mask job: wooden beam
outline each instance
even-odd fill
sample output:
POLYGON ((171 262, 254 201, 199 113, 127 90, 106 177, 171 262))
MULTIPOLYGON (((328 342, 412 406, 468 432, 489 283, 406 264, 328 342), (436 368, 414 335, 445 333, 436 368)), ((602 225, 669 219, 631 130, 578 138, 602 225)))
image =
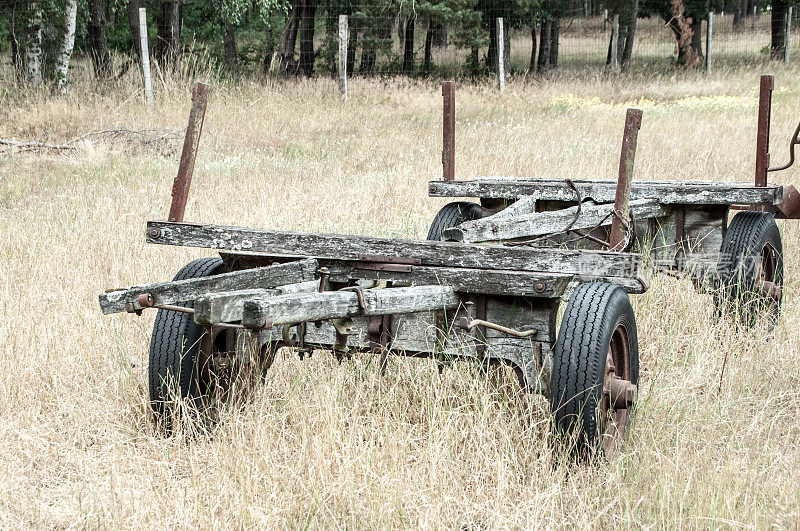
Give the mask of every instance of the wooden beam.
POLYGON ((272 288, 301 281, 313 280, 319 263, 311 258, 272 266, 220 274, 213 276, 136 286, 126 290, 117 290, 99 295, 99 302, 102 312, 108 314, 126 311, 126 303, 136 303, 139 296, 148 292, 153 298, 154 306, 177 304, 192 301, 212 291, 222 291, 263 288, 272 288))
MULTIPOLYGON (((633 181, 630 200, 647 199, 655 199, 664 204, 711 204, 776 205, 782 203, 782 187, 777 185, 758 187, 745 183, 642 181, 633 181)), ((494 178, 486 179, 451 181, 433 181, 429 183, 429 195, 439 197, 468 197, 518 199, 524 196, 530 196, 529 200, 564 201, 575 202, 577 198, 576 193, 562 180, 544 180, 526 179, 494 178)), ((616 181, 601 181, 573 180, 583 200, 591 198, 598 203, 613 202, 615 197, 616 181)))
POLYGON ((234 323, 242 320, 244 300, 277 296, 298 293, 311 293, 318 292, 319 281, 312 280, 283 286, 272 289, 251 289, 219 292, 202 296, 195 301, 194 308, 194 320, 199 324, 210 325, 224 323, 234 323))
POLYGON ((452 288, 444 286, 418 286, 414 287, 363 290, 363 309, 359 301, 359 294, 353 291, 345 291, 284 295, 272 297, 249 298, 243 301, 242 323, 246 328, 258 329, 276 325, 368 315, 383 315, 454 309, 460 304, 460 299, 452 288))
POLYGON ((532 249, 418 240, 279 231, 259 229, 151 221, 147 226, 147 242, 160 244, 311 257, 344 260, 368 260, 372 255, 393 259, 401 257, 417 259, 420 265, 431 266, 577 274, 592 277, 619 277, 636 278, 641 258, 633 254, 551 249, 532 249))
MULTIPOLYGON (((444 230, 444 235, 450 240, 462 242, 479 242, 509 240, 560 233, 569 228, 579 230, 611 225, 614 204, 582 204, 580 214, 577 213, 577 206, 554 211, 549 211, 520 215, 512 217, 502 217, 498 219, 493 216, 463 223, 456 227, 444 230)), ((630 210, 637 220, 660 217, 668 214, 669 210, 654 200, 638 200, 630 203, 630 210)))

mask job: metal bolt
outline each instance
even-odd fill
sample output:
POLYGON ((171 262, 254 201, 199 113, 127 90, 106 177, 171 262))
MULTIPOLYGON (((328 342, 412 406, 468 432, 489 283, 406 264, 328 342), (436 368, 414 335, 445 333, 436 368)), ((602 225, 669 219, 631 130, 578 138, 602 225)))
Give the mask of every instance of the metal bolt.
POLYGON ((538 282, 535 282, 533 287, 535 292, 540 293, 544 292, 546 288, 545 282, 541 281, 536 281, 538 282))
POLYGON ((764 192, 761 197, 762 201, 763 201, 766 203, 771 201, 772 197, 768 192, 764 192))
POLYGON ((330 270, 326 267, 323 267, 318 270, 320 276, 320 280, 318 290, 319 292, 323 292, 325 290, 327 279, 330 274, 330 270))
POLYGON ((157 227, 151 227, 148 231, 148 236, 153 239, 157 239, 160 238, 161 234, 161 229, 157 227))
POLYGON ((150 293, 145 293, 139 295, 137 299, 139 306, 143 308, 147 308, 152 307, 154 303, 153 298, 150 293))

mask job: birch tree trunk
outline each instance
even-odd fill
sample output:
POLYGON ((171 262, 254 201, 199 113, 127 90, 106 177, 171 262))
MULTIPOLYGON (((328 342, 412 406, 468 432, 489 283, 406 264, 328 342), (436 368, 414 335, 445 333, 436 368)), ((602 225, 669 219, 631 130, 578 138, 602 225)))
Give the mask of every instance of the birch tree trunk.
POLYGON ((35 87, 40 86, 42 79, 42 12, 41 7, 37 1, 32 0, 30 5, 31 15, 29 22, 25 48, 27 75, 28 82, 30 86, 35 87))
POLYGON ((69 65, 74 45, 76 28, 77 0, 67 0, 66 5, 65 14, 64 33, 60 45, 56 63, 57 86, 60 94, 66 94, 66 84, 69 65))

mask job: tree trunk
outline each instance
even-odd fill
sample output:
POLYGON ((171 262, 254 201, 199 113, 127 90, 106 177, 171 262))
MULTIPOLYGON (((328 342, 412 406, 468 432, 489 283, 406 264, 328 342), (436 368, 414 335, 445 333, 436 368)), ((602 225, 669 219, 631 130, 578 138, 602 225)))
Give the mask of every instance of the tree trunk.
POLYGON ((550 42, 551 40, 550 50, 549 68, 556 68, 558 65, 559 44, 560 30, 560 18, 556 17, 551 20, 550 42))
POLYGON ((112 68, 111 57, 109 49, 106 30, 105 7, 103 0, 89 0, 88 4, 89 12, 89 19, 87 28, 89 47, 96 78, 100 80, 108 80, 111 76, 112 68))
POLYGON ((280 39, 279 49, 280 69, 286 75, 297 73, 297 63, 295 59, 295 49, 302 8, 302 0, 295 0, 280 39))
POLYGON ((414 70, 414 49, 415 27, 415 18, 412 16, 407 19, 405 31, 404 56, 403 57, 403 71, 407 74, 412 74, 414 70))
POLYGON ((735 31, 743 29, 745 19, 747 15, 746 11, 748 2, 745 0, 734 0, 734 13, 732 26, 735 31))
POLYGON ((30 18, 28 22, 27 32, 25 46, 25 58, 27 73, 27 80, 30 86, 37 87, 41 84, 42 80, 42 12, 41 7, 36 0, 30 1, 30 18))
POLYGON ((56 62, 56 71, 58 88, 59 94, 66 94, 66 87, 67 75, 75 39, 77 7, 77 0, 67 0, 65 8, 65 15, 64 32, 60 43, 59 50, 56 62))
POLYGON ((130 33, 133 40, 133 48, 137 57, 138 57, 141 62, 141 38, 139 30, 139 9, 141 6, 141 0, 129 0, 127 4, 127 13, 130 33))
POLYGON ((788 2, 785 0, 773 0, 771 14, 771 39, 770 54, 772 59, 783 59, 786 45, 785 34, 785 30, 786 18, 788 10, 788 2))
POLYGON ((432 64, 432 47, 433 39, 434 25, 433 21, 429 21, 428 31, 427 29, 424 49, 423 68, 426 72, 431 68, 432 64))
POLYGON ((174 1, 162 0, 161 8, 157 24, 158 35, 157 44, 155 50, 156 58, 163 67, 174 67, 179 59, 180 53, 181 28, 180 27, 180 1, 174 1))
POLYGON ((315 58, 314 49, 315 18, 316 12, 316 0, 305 0, 301 16, 302 22, 300 30, 300 69, 304 75, 309 77, 313 75, 314 71, 314 62, 315 58))
POLYGON ((691 45, 698 60, 698 65, 704 57, 702 45, 703 47, 702 17, 697 16, 693 18, 691 27, 692 29, 692 34, 691 45))
POLYGON ((633 0, 630 10, 627 17, 624 44, 620 58, 619 64, 621 65, 623 71, 628 71, 631 61, 638 15, 639 4, 639 0, 633 0))
POLYGON ((531 51, 528 72, 532 73, 536 70, 537 48, 537 39, 536 24, 531 27, 531 51))
POLYGON ((22 47, 17 37, 16 28, 16 22, 17 2, 15 0, 12 9, 10 24, 10 30, 9 35, 10 39, 11 59, 11 63, 15 78, 18 81, 22 79, 23 75, 23 68, 22 47))
MULTIPOLYGON (((673 32, 676 41, 677 55, 677 64, 689 68, 697 66, 702 60, 701 50, 699 47, 702 37, 700 30, 693 17, 682 17, 676 14, 667 24, 673 32), (687 22, 686 18, 692 20, 691 25, 687 22), (699 34, 695 38, 695 33, 699 34)), ((700 21, 700 28, 703 22, 700 21)))
POLYGON ((492 72, 497 72, 498 60, 497 33, 496 17, 489 20, 489 40, 486 61, 486 67, 492 72))
POLYGON ((270 71, 272 66, 273 56, 275 51, 274 32, 271 24, 267 24, 265 32, 265 38, 266 44, 263 62, 262 60, 264 74, 268 74, 270 71))
POLYGON ((432 22, 432 46, 436 48, 442 48, 447 46, 447 28, 443 23, 439 22, 432 22))
POLYGON ((238 55, 235 36, 235 27, 231 24, 225 24, 223 32, 224 55, 227 66, 234 73, 238 67, 238 55))
POLYGON ((537 70, 541 72, 545 71, 549 68, 551 37, 551 19, 545 19, 540 26, 540 41, 537 65, 537 70))

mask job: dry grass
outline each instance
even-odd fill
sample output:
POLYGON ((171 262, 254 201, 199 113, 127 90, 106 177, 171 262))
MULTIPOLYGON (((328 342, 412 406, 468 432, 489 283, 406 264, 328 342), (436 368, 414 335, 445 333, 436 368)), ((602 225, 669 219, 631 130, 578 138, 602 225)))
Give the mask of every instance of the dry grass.
MULTIPOLYGON (((799 231, 796 222, 782 223, 787 264, 784 317, 771 337, 735 332, 715 322, 709 297, 696 294, 688 283, 656 276, 648 293, 634 298, 639 330, 643 382, 640 408, 629 446, 616 460, 596 468, 559 467, 546 442, 547 420, 542 399, 519 403, 510 391, 493 385, 464 363, 441 375, 425 361, 395 360, 381 377, 368 356, 339 365, 326 354, 302 362, 285 349, 252 404, 228 413, 212 436, 159 438, 147 418, 145 375, 149 332, 154 315, 101 317, 95 297, 104 289, 166 279, 201 251, 143 245, 144 220, 164 217, 178 157, 139 150, 115 150, 87 142, 77 154, 0 154, 0 470, 0 526, 7 527, 504 527, 797 527, 800 516, 800 304, 798 297, 799 231), (728 359, 720 393, 720 372, 725 355, 728 359)), ((240 225, 420 237, 443 200, 426 198, 426 181, 440 176, 440 95, 434 84, 353 80, 350 104, 341 104, 329 79, 299 83, 223 85, 214 92, 208 114, 187 219, 240 225)), ((613 178, 625 108, 633 102, 646 110, 637 160, 638 177, 656 179, 750 180, 753 167, 757 71, 728 71, 707 79, 690 74, 620 78, 561 78, 535 83, 511 82, 501 97, 488 86, 460 87, 458 92, 457 171, 462 178, 483 175, 613 178)), ((55 142, 110 123, 132 128, 183 126, 188 112, 188 82, 162 86, 153 110, 145 110, 131 83, 96 92, 79 80, 67 100, 0 89, 0 137, 34 138, 46 130, 55 142)), ((778 71, 772 157, 783 160, 785 142, 800 112, 800 71, 778 71)), ((797 182, 795 169, 777 178, 797 182)))

